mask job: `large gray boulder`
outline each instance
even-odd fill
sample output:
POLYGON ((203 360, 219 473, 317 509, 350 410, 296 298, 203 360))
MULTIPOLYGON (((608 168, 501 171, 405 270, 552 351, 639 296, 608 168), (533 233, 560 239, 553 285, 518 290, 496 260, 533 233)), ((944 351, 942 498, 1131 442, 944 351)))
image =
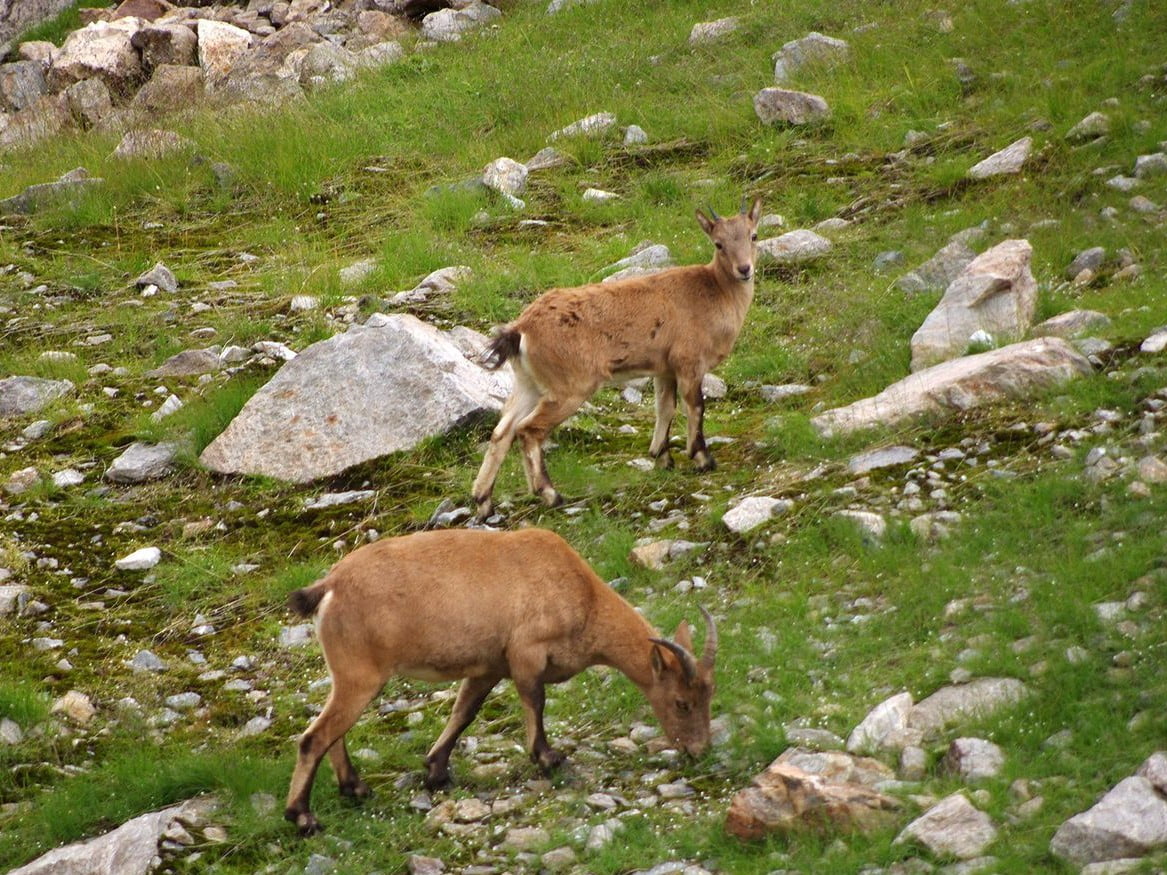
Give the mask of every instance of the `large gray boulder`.
POLYGON ((1167 846, 1167 799, 1146 776, 1134 775, 1121 781, 1090 809, 1071 818, 1060 826, 1049 845, 1054 854, 1080 866, 1100 861, 1143 856, 1154 850, 1167 846))
POLYGON ((74 391, 74 384, 67 380, 55 380, 26 376, 12 376, 0 380, 0 419, 18 416, 38 411, 59 398, 74 391))
POLYGON ((293 482, 305 482, 339 473, 349 467, 393 452, 410 449, 423 440, 442 433, 482 411, 498 411, 510 388, 505 374, 489 372, 468 360, 447 335, 410 315, 395 315, 380 319, 378 327, 358 327, 309 347, 289 362, 253 396, 221 435, 204 450, 200 461, 216 472, 266 475, 293 482))
POLYGON ((138 816, 110 832, 96 838, 58 848, 23 866, 10 871, 7 875, 143 875, 154 870, 161 843, 173 826, 191 825, 202 822, 211 806, 206 799, 195 799, 176 806, 138 816))
POLYGON ((46 93, 47 87, 44 74, 44 65, 35 61, 18 61, 12 63, 0 64, 0 109, 11 111, 19 111, 29 106, 46 93))
POLYGON ((0 0, 0 53, 6 51, 6 43, 30 27, 53 17, 74 4, 74 0, 0 0))
POLYGON ((984 331, 996 341, 1012 342, 1023 338, 1030 327, 1036 306, 1037 288, 1030 266, 1032 248, 1026 240, 1006 240, 976 257, 948 287, 941 300, 912 337, 912 370, 916 371, 964 354, 973 336, 984 331))
POLYGON ((823 436, 846 433, 880 425, 890 425, 925 414, 966 410, 1005 399, 1024 398, 1092 372, 1090 362, 1063 339, 1050 337, 1025 341, 983 353, 954 359, 919 371, 890 386, 875 396, 815 416, 811 422, 823 436))

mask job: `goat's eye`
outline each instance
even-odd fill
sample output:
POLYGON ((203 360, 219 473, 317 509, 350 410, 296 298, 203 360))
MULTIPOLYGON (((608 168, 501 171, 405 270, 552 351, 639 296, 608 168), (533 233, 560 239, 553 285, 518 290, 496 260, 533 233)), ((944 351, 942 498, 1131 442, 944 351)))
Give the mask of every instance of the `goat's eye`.
POLYGON ((718 250, 722 250, 724 245, 720 242, 716 242, 714 247, 718 250))
POLYGON ((756 242, 758 238, 756 233, 755 233, 751 235, 751 241, 756 242))
POLYGON ((682 713, 689 713, 691 709, 691 705, 687 700, 678 699, 675 704, 678 711, 682 713))

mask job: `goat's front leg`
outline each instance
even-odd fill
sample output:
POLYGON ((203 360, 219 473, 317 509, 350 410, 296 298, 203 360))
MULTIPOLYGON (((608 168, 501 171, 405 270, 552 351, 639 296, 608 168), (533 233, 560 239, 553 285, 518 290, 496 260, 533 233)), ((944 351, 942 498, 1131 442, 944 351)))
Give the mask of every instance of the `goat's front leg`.
POLYGON ((699 374, 692 378, 681 380, 679 386, 685 404, 688 431, 687 450, 689 457, 695 461, 697 470, 702 472, 716 469, 716 464, 706 445, 703 429, 704 405, 702 386, 702 375, 699 374))
POLYGON ((669 433, 675 412, 677 383, 674 375, 667 374, 654 377, 654 399, 656 419, 652 440, 650 444, 649 453, 655 460, 658 468, 671 468, 673 463, 669 450, 669 433))
POLYGON ((545 735, 543 715, 545 703, 545 689, 541 679, 526 684, 516 681, 516 687, 525 710, 526 735, 531 758, 545 773, 549 773, 566 760, 565 755, 551 747, 545 735))
POLYGON ((489 693, 498 682, 498 677, 465 678, 459 689, 451 715, 441 734, 426 756, 427 775, 424 782, 427 789, 436 789, 446 786, 450 783, 448 764, 450 756, 459 736, 473 720, 489 693))

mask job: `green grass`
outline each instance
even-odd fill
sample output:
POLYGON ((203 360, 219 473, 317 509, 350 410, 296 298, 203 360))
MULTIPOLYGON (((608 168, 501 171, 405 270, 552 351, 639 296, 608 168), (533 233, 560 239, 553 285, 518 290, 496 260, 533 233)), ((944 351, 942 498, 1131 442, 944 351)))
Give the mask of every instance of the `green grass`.
MULTIPOLYGON (((1159 98, 1139 80, 1160 73, 1163 14, 1154 4, 1131 4, 1128 23, 1116 28, 1108 4, 977 0, 952 9, 953 30, 940 33, 926 3, 839 2, 622 4, 607 0, 546 16, 544 3, 510 4, 492 36, 434 48, 278 111, 204 112, 158 122, 196 141, 201 160, 126 165, 110 157, 118 135, 91 131, 6 155, 1 197, 83 165, 106 182, 75 205, 7 222, 0 238, 0 370, 72 380, 78 393, 44 412, 0 422, 0 486, 15 469, 86 466, 85 486, 0 496, 0 564, 51 611, 0 623, 0 713, 22 726, 24 740, 0 750, 0 803, 19 803, 0 823, 0 866, 19 866, 41 851, 199 792, 216 793, 230 841, 198 845, 200 872, 300 871, 314 852, 332 856, 341 872, 398 871, 411 851, 442 857, 451 870, 487 860, 509 870, 539 865, 490 851, 510 826, 541 824, 579 853, 581 870, 614 874, 682 858, 725 872, 853 872, 929 855, 892 837, 797 834, 744 845, 720 827, 731 795, 786 747, 786 725, 797 719, 845 736, 874 704, 904 689, 921 699, 958 669, 1023 679, 1032 693, 1021 705, 954 731, 993 739, 1007 751, 1006 772, 980 786, 1002 837, 990 848, 1000 872, 1069 872, 1047 850, 1054 830, 1167 743, 1161 723, 1166 495, 1129 496, 1129 473, 1096 485, 1081 476, 1088 449, 1101 445, 1131 459, 1164 452, 1161 436, 1137 443, 1147 399, 1167 384, 1167 366, 1130 348, 1164 320, 1167 283, 1160 227, 1135 215, 1106 181, 1167 139, 1159 98), (420 717, 370 707, 348 738, 377 794, 359 808, 339 800, 325 766, 312 798, 329 832, 305 843, 278 816, 298 737, 327 696, 320 650, 278 647, 286 598, 362 542, 419 529, 444 498, 467 505, 489 418, 310 486, 210 475, 196 459, 272 373, 261 366, 201 379, 146 376, 179 349, 280 340, 298 351, 345 328, 341 313, 370 313, 438 267, 469 265, 472 277, 409 313, 487 331, 549 288, 592 282, 644 240, 668 245, 678 263, 707 262, 710 249, 692 214, 699 207, 731 212, 746 192, 798 229, 838 214, 856 219, 823 260, 797 269, 764 270, 738 346, 718 370, 730 388, 706 413, 719 470, 698 476, 682 453, 683 417, 673 426, 675 470, 641 472, 626 463, 645 456, 653 424, 651 397, 633 406, 608 389, 553 435, 547 466, 578 514, 546 509, 527 495, 517 451, 503 465, 496 496, 510 507, 506 525, 552 527, 665 632, 706 604, 721 619, 717 713, 732 726, 731 740, 696 763, 610 749, 608 742, 653 717, 641 694, 615 671, 594 669, 549 692, 548 731, 573 749, 551 792, 533 791, 517 696, 502 684, 468 732, 479 747, 455 752, 456 787, 444 798, 524 799, 518 809, 461 840, 431 829, 409 805, 424 754, 449 714, 442 685, 391 679, 377 704, 410 699, 420 717), (809 423, 818 411, 869 396, 909 373, 909 339, 940 294, 903 295, 893 282, 962 230, 988 222, 979 250, 1012 236, 1031 240, 1040 319, 1080 307, 1105 311, 1113 323, 1099 333, 1119 348, 1107 371, 1025 401, 826 440, 809 423), (761 127, 750 97, 772 81, 773 51, 811 29, 849 40, 852 57, 837 67, 800 71, 791 86, 821 93, 834 108, 831 122, 810 128, 761 127), (647 147, 623 147, 622 133, 555 143, 570 163, 531 175, 520 212, 468 182, 500 154, 526 161, 561 126, 602 109, 649 132, 647 147), (909 531, 902 488, 963 440, 978 462, 946 463, 948 504, 965 517, 947 540, 925 544, 909 531), (185 464, 166 480, 124 488, 103 481, 101 468, 133 439, 182 442, 185 464), (572 829, 606 820, 582 800, 598 791, 622 793, 640 811, 606 850, 586 853, 572 829), (740 538, 725 531, 722 514, 746 493, 792 498, 793 511, 740 538), (1029 133, 1036 153, 1023 175, 968 184, 963 174, 975 161, 1029 133), (708 545, 656 572, 632 565, 628 552, 644 537, 683 538, 708 545), (844 465, 851 454, 895 442, 922 451, 915 464, 854 479, 844 465), (639 804, 657 771, 699 788, 692 812, 639 804), (57 729, 50 703, 72 688, 91 694, 99 710, 90 727, 57 729), (1106 142, 1071 148, 1061 134, 1113 96, 1106 142), (1095 284, 1073 288, 1062 275, 1078 250, 1104 245, 1111 257, 1095 284), (882 545, 871 545, 834 512, 855 505, 878 509, 891 523, 882 545), (165 731, 150 724, 168 694, 197 690, 204 706, 165 731), (734 14, 742 28, 716 47, 688 47, 693 22, 734 14), (178 275, 180 292, 143 299, 132 280, 160 259, 178 275), (376 501, 309 513, 305 496, 353 488, 376 489, 376 501), (1042 421, 1085 435, 1060 462, 1028 427, 1042 421), (113 572, 113 560, 149 542, 165 560, 148 574, 113 572), (1034 818, 1015 823, 1011 781, 1026 778, 1046 800, 1034 818), (1094 603, 1145 597, 1122 628, 1099 621, 1094 603), (799 382, 813 390, 777 405, 762 401, 757 385, 799 382), (222 687, 239 655, 253 658, 252 695, 222 687), (125 663, 147 648, 171 666, 161 675, 131 673, 125 663), (159 385, 186 402, 178 413, 154 424, 159 385), (373 258, 373 275, 352 288, 340 284, 340 269, 373 258), (1111 278, 1125 247, 1144 275, 1123 285, 1111 278), (30 420, 54 422, 46 438, 10 450, 30 420), (875 275, 876 254, 902 250, 903 270, 875 275), (274 721, 269 732, 242 740, 238 729, 259 713, 274 721), (949 60, 965 57, 977 79, 963 91, 949 60), (584 203, 588 186, 620 193, 613 205, 584 203), (1109 432, 1091 433, 1099 408, 1122 414, 1109 432), (291 313, 292 296, 318 296, 321 310, 291 313), (235 182, 223 190, 209 166, 230 163, 235 182), (63 650, 33 651, 28 639, 61 637, 63 650), (899 158, 907 130, 929 139, 899 158), (131 696, 145 716, 126 716, 115 704, 131 696), (278 800, 271 814, 252 805, 255 792, 278 800), (45 349, 75 353, 76 361, 42 360, 45 349), (196 613, 216 631, 193 636, 196 613), (698 575, 707 588, 677 591, 698 575), (1064 748, 1046 742, 1069 729, 1064 748)), ((930 770, 920 792, 939 797, 960 788, 937 767, 948 736, 928 746, 930 770)), ((1144 181, 1138 192, 1167 203, 1161 179, 1144 181)), ((72 18, 37 32, 59 42, 72 18)))

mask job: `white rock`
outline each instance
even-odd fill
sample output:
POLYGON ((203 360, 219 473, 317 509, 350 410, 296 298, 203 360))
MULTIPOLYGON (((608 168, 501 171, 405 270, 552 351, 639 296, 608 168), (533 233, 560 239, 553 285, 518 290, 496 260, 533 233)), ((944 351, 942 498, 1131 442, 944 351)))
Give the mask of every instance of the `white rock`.
POLYGON ((909 692, 902 692, 891 697, 874 707, 848 737, 846 747, 852 753, 872 753, 882 749, 883 740, 893 733, 906 728, 908 714, 913 706, 913 698, 909 692))
POLYGON ((777 237, 764 239, 758 242, 757 247, 758 261, 760 265, 794 265, 806 263, 825 256, 832 248, 832 242, 813 231, 805 229, 799 229, 788 232, 777 237))
POLYGON ((1075 377, 1092 374, 1090 362, 1062 338, 1038 338, 978 354, 954 359, 916 372, 870 398, 827 411, 812 418, 812 423, 823 436, 845 433, 878 425, 890 425, 928 413, 966 410, 1004 399, 1021 399, 1064 383, 1075 377))
POLYGON ((735 506, 726 511, 723 517, 723 523, 732 531, 739 534, 752 530, 775 516, 788 512, 793 506, 793 502, 787 499, 780 499, 764 496, 752 496, 743 499, 735 506))
POLYGON ((1013 174, 1019 173, 1022 167, 1029 156, 1032 146, 1032 138, 1027 136, 1016 141, 1005 148, 991 155, 975 165, 967 173, 967 177, 973 179, 983 179, 998 175, 1013 174))
POLYGON ((804 37, 786 43, 773 57, 775 62, 774 77, 777 84, 784 84, 799 70, 806 66, 834 64, 847 59, 850 53, 850 46, 846 41, 828 36, 812 31, 804 37))
POLYGON ((131 553, 115 562, 115 567, 120 570, 127 571, 147 570, 156 566, 161 560, 161 550, 156 547, 144 547, 131 553))
POLYGON ((582 199, 586 201, 598 203, 606 203, 620 198, 619 194, 589 187, 583 192, 582 199))
POLYGON ((508 157, 500 157, 488 164, 484 170, 482 180, 487 187, 505 194, 516 196, 521 194, 525 190, 528 173, 526 166, 508 157))
POLYGON ((728 17, 710 21, 693 24, 689 37, 689 44, 693 46, 708 45, 720 41, 740 28, 740 20, 735 17, 728 17))
POLYGON ((225 79, 235 65, 251 48, 254 38, 247 30, 224 22, 208 19, 199 19, 197 26, 199 64, 210 79, 225 79))
POLYGON ((895 845, 915 840, 937 855, 949 855, 965 860, 978 856, 996 839, 997 831, 988 815, 976 809, 963 794, 957 793, 945 798, 907 826, 895 839, 895 845))
POLYGON ((831 112, 826 100, 819 95, 777 88, 765 88, 755 94, 753 101, 756 114, 764 124, 784 123, 794 125, 801 125, 824 120, 830 117, 831 112))
POLYGON ((971 342, 994 342, 995 337, 1010 342, 1020 340, 1028 331, 1036 308, 1037 286, 1030 268, 1033 247, 1026 240, 1006 240, 976 257, 947 288, 943 297, 912 337, 912 370, 916 371, 963 354, 971 342))
POLYGON ((562 138, 581 136, 594 136, 602 134, 617 125, 617 117, 611 112, 602 112, 587 116, 549 135, 548 140, 553 141, 562 138))

